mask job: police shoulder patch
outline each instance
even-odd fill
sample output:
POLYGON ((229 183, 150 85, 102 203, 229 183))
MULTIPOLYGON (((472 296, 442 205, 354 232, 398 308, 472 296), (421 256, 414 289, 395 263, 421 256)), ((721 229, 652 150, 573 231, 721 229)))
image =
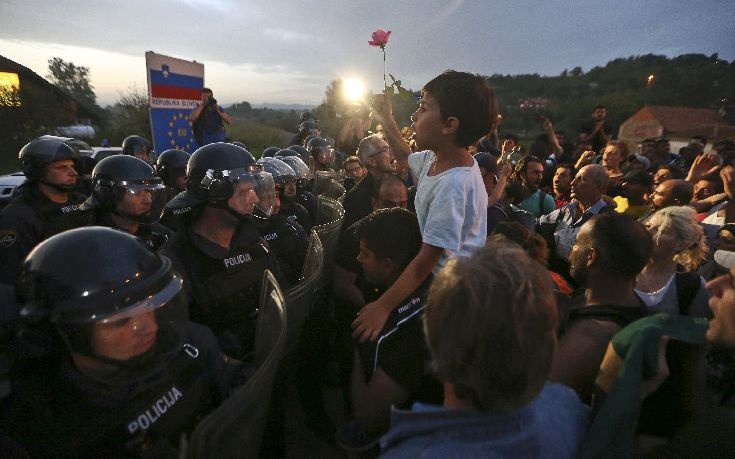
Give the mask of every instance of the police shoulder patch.
POLYGON ((13 229, 9 229, 7 230, 0 230, 0 246, 7 248, 11 246, 16 242, 17 238, 17 231, 13 229))

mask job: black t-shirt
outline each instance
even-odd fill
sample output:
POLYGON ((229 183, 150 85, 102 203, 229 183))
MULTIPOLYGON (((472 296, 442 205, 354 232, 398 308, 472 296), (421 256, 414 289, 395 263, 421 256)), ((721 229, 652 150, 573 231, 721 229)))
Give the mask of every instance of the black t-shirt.
POLYGON ((343 202, 343 206, 345 210, 345 215, 343 223, 343 228, 348 228, 357 221, 373 212, 372 202, 371 199, 374 193, 374 189, 376 185, 376 181, 369 172, 347 193, 343 202))
POLYGON ((240 360, 245 360, 253 350, 254 336, 264 269, 272 270, 277 279, 281 278, 276 258, 267 243, 262 239, 253 225, 245 220, 238 227, 228 248, 221 247, 188 228, 178 232, 161 248, 160 253, 171 258, 174 269, 182 275, 184 280, 184 289, 188 297, 190 317, 192 321, 204 324, 213 330, 223 351, 228 355, 240 360))
POLYGON ((437 393, 429 389, 432 385, 439 384, 429 374, 430 355, 424 337, 422 319, 427 293, 433 277, 429 276, 416 291, 403 301, 390 314, 376 341, 370 341, 359 343, 357 348, 365 378, 368 382, 376 369, 380 368, 393 380, 410 394, 409 399, 403 406, 409 406, 414 401, 419 400, 429 402, 436 400, 427 400, 426 392, 437 393))
MULTIPOLYGON (((604 122, 603 129, 597 132, 594 137, 589 140, 593 151, 598 152, 606 145, 607 141, 606 136, 614 135, 612 127, 606 122, 604 122)), ((582 125, 579 132, 585 135, 590 135, 595 129, 596 124, 592 119, 582 125)))

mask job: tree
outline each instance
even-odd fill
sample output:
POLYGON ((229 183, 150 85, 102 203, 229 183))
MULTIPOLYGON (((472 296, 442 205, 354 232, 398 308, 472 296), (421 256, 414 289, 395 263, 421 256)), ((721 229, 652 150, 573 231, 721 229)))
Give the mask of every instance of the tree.
POLYGON ((125 93, 120 92, 118 99, 114 105, 107 108, 107 129, 104 130, 104 136, 110 139, 113 145, 118 144, 127 136, 133 134, 138 134, 148 137, 150 132, 150 118, 147 92, 135 85, 131 85, 125 93))
POLYGON ((96 96, 90 83, 89 68, 84 66, 77 66, 71 62, 67 62, 60 58, 54 57, 48 61, 48 67, 50 74, 47 76, 52 83, 63 90, 69 93, 78 100, 87 102, 93 106, 96 105, 96 96))

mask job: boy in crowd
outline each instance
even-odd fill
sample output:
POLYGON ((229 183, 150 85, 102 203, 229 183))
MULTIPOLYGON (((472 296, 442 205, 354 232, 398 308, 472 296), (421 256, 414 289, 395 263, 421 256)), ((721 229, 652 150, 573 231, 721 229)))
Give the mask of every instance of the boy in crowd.
POLYGON ((415 206, 423 241, 420 251, 388 290, 377 300, 364 306, 353 324, 355 338, 375 340, 391 312, 433 272, 438 271, 450 257, 467 256, 484 245, 486 236, 486 219, 487 195, 478 165, 467 149, 492 129, 497 117, 494 92, 487 80, 479 76, 463 72, 447 71, 436 77, 424 86, 419 106, 412 116, 416 144, 422 151, 414 153, 403 138, 392 114, 391 98, 384 95, 375 98, 373 112, 382 124, 391 149, 399 164, 407 164, 418 181, 415 206))

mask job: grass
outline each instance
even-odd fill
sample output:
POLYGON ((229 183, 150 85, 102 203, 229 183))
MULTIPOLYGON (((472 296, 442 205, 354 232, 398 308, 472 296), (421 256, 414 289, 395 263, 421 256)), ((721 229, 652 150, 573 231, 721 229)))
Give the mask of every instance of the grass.
POLYGON ((259 157, 264 149, 271 146, 286 147, 293 134, 284 130, 270 126, 251 120, 233 117, 233 123, 225 127, 227 137, 233 141, 240 141, 244 143, 255 157, 259 157))

